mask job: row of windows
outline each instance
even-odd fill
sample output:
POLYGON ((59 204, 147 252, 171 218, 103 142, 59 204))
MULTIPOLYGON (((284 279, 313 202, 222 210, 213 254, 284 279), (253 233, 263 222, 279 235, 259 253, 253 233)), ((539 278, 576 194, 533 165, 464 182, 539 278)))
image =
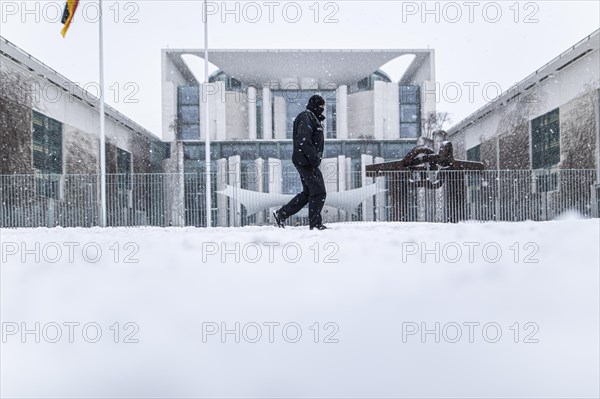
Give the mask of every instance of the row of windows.
MULTIPOLYGON (((63 123, 42 114, 36 111, 32 111, 32 148, 33 168, 41 175, 63 175, 63 123)), ((118 185, 120 189, 131 189, 131 175, 132 165, 130 152, 117 148, 117 167, 116 172, 124 175, 119 177, 118 185)), ((41 196, 52 198, 58 198, 60 189, 60 179, 56 176, 40 176, 36 178, 36 193, 41 196)), ((164 152, 164 147, 161 147, 164 152)))
MULTIPOLYGON (((560 162, 560 126, 559 109, 557 108, 531 121, 531 161, 532 169, 539 169, 550 168, 556 165, 560 162)), ((466 154, 469 161, 481 161, 480 144, 467 150, 466 154)))
MULTIPOLYGON (((200 136, 200 121, 199 90, 198 86, 179 86, 178 91, 178 112, 177 131, 179 140, 198 140, 200 136)), ((400 107, 400 138, 416 138, 420 136, 420 91, 418 85, 400 85, 399 89, 400 107)), ((305 110, 308 100, 315 92, 311 90, 273 90, 271 100, 271 117, 272 126, 275 126, 275 104, 282 100, 285 104, 286 110, 286 138, 291 140, 293 132, 293 125, 296 115, 305 110)), ((330 139, 337 139, 337 103, 335 90, 325 90, 318 92, 326 99, 326 137, 330 139)), ((262 97, 258 96, 256 105, 257 115, 256 121, 257 139, 264 139, 264 127, 262 115, 264 106, 262 97)))
MULTIPOLYGON (((267 159, 272 158, 287 160, 291 159, 293 148, 293 143, 289 142, 260 142, 256 143, 240 142, 212 142, 211 147, 211 158, 213 162, 212 168, 216 167, 216 160, 233 156, 238 154, 242 161, 254 162, 257 158, 267 159)), ((395 160, 403 158, 414 145, 409 143, 394 141, 358 141, 350 140, 326 144, 324 158, 332 158, 343 155, 359 163, 363 153, 375 157, 382 157, 387 160, 395 160)), ((186 173, 202 172, 204 168, 204 151, 205 147, 203 143, 184 143, 184 169, 186 173)))

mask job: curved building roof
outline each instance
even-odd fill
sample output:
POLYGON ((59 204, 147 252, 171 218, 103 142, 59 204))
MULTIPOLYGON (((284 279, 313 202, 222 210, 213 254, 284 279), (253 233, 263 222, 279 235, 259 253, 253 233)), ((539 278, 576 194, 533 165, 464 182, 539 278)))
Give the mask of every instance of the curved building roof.
MULTIPOLYGON (((331 82, 338 85, 355 83, 371 74, 387 63, 404 55, 416 55, 401 81, 411 81, 414 75, 424 61, 430 57, 434 50, 421 50, 321 50, 299 49, 297 50, 210 50, 208 58, 210 62, 230 76, 244 83, 260 84, 285 79, 313 79, 323 82, 331 82)), ((204 58, 204 51, 197 49, 164 50, 186 79, 192 82, 196 81, 181 56, 189 54, 204 58)))

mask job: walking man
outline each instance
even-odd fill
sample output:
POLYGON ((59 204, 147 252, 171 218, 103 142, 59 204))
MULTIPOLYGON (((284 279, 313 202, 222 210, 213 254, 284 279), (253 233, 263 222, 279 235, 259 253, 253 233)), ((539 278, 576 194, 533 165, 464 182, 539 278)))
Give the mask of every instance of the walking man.
POLYGON ((293 149, 292 162, 300 174, 303 190, 288 203, 278 210, 272 213, 278 227, 284 228, 286 219, 300 211, 305 205, 309 204, 309 223, 310 229, 324 230, 328 228, 322 224, 321 211, 324 205, 326 195, 326 191, 323 177, 319 168, 323 154, 324 144, 324 129, 321 123, 325 118, 323 114, 325 107, 325 101, 320 95, 313 95, 309 100, 305 110, 298 115, 294 121, 293 130, 293 149))

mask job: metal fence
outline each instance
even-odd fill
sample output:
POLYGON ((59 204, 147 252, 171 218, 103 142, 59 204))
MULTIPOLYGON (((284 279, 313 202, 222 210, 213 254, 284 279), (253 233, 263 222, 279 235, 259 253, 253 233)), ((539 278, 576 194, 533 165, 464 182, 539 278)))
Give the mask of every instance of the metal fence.
MULTIPOLYGON (((405 221, 428 222, 552 220, 564 212, 575 211, 586 217, 599 217, 600 188, 595 170, 503 170, 499 171, 475 171, 387 172, 373 177, 362 172, 335 173, 326 178, 328 196, 324 210, 325 222, 354 221, 405 221)), ((90 227, 99 225, 99 180, 97 175, 0 175, 0 227, 90 227)), ((205 174, 129 174, 125 175, 107 175, 107 225, 112 226, 206 226, 205 174)), ((296 174, 263 175, 226 172, 213 174, 212 220, 214 226, 237 226, 271 224, 271 211, 291 198, 301 184, 296 174)), ((289 220, 289 224, 306 224, 306 211, 289 220)))

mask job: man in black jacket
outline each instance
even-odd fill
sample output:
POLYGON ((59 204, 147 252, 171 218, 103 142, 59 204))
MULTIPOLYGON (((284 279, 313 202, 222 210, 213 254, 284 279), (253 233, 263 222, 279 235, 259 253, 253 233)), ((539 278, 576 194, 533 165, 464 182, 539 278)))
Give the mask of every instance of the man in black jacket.
POLYGON ((300 211, 305 205, 309 204, 309 223, 310 229, 323 230, 327 228, 322 223, 321 211, 324 205, 326 195, 326 191, 323 177, 319 168, 324 148, 324 129, 321 123, 325 118, 323 114, 325 106, 325 101, 320 95, 313 95, 309 100, 305 111, 301 112, 294 121, 293 130, 293 150, 292 161, 300 175, 303 191, 295 196, 291 201, 280 209, 272 213, 278 227, 284 228, 286 219, 300 211))

